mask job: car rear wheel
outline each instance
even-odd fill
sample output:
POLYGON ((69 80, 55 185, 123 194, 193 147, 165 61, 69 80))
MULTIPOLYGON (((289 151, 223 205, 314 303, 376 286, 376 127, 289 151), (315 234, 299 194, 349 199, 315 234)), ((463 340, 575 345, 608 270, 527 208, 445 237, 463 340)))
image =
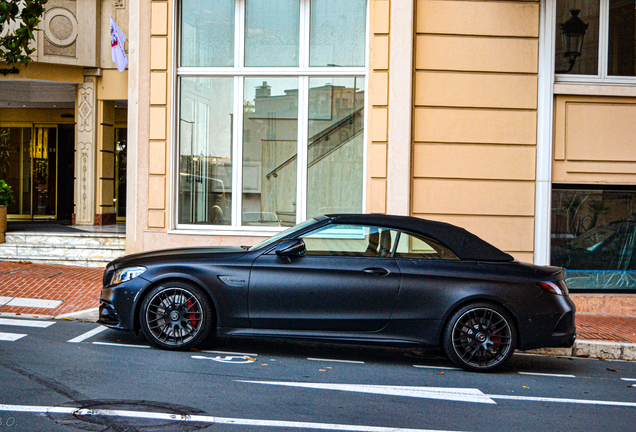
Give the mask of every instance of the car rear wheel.
POLYGON ((185 282, 174 281, 156 286, 145 298, 140 309, 140 321, 142 330, 147 339, 154 345, 163 349, 184 350, 197 346, 206 338, 210 331, 213 319, 213 311, 209 300, 201 289, 185 282))
POLYGON ((509 360, 513 353, 516 345, 516 329, 513 321, 507 312, 500 307, 493 304, 479 303, 466 306, 460 309, 452 315, 445 327, 443 340, 444 350, 452 361, 464 369, 482 372, 494 370, 502 366, 509 360))

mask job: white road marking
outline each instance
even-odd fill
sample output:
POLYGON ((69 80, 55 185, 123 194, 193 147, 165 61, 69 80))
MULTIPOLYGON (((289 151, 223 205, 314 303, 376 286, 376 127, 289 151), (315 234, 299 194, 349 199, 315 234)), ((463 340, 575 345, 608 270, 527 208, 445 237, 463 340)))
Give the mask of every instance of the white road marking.
POLYGON ((461 370, 463 369, 452 367, 447 367, 433 366, 417 365, 413 365, 413 367, 418 368, 436 369, 449 370, 461 370))
POLYGON ((518 372, 519 374, 524 375, 542 376, 555 377, 573 378, 577 378, 573 375, 565 374, 555 374, 543 373, 523 372, 518 372))
POLYGON ((238 382, 291 387, 342 391, 364 393, 421 398, 446 400, 479 403, 495 404, 497 403, 477 389, 463 388, 427 387, 401 386, 368 385, 346 384, 321 383, 282 382, 264 381, 249 381, 237 380, 238 382))
POLYGON ((256 357, 259 355, 255 354, 243 353, 232 352, 216 351, 206 350, 202 350, 199 352, 205 353, 224 354, 228 355, 247 356, 252 357, 256 357))
POLYGON ((149 346, 143 345, 123 344, 119 343, 99 342, 92 342, 92 344, 121 347, 138 348, 152 348, 149 346))
POLYGON ((578 399, 523 396, 485 394, 478 389, 462 388, 443 388, 431 387, 397 386, 367 385, 319 383, 293 382, 259 381, 236 380, 237 382, 303 388, 378 394, 422 398, 448 400, 465 402, 497 404, 494 399, 540 402, 567 403, 572 404, 631 407, 636 407, 636 402, 609 401, 578 399))
POLYGON ((249 363, 253 363, 257 359, 246 356, 241 355, 237 356, 221 356, 211 357, 194 355, 190 358, 197 359, 212 360, 217 362, 226 363, 244 364, 249 363))
POLYGON ((560 398, 537 397, 505 395, 486 395, 493 399, 517 400, 522 401, 548 402, 590 405, 615 406, 622 407, 636 407, 636 402, 607 401, 578 399, 560 398))
POLYGON ((33 327, 42 328, 46 328, 56 323, 55 322, 45 321, 37 321, 21 319, 12 319, 0 318, 0 325, 13 326, 33 327))
POLYGON ((636 381, 636 378, 621 378, 621 380, 628 381, 636 381))
POLYGON ((332 359, 309 358, 308 358, 306 359, 311 361, 330 362, 348 363, 357 364, 365 364, 365 362, 361 361, 344 360, 332 359))
POLYGON ((6 333, 5 333, 0 333, 0 341, 15 341, 23 337, 27 336, 27 334, 6 333))
POLYGON ((78 343, 90 338, 97 334, 107 330, 107 327, 103 326, 99 326, 87 332, 72 339, 67 341, 67 342, 74 343, 78 343))
POLYGON ((185 415, 174 413, 162 413, 137 411, 82 409, 74 407, 59 407, 15 405, 1 404, 0 411, 73 415, 77 417, 102 416, 137 418, 183 422, 221 424, 249 426, 272 427, 302 429, 373 432, 453 432, 448 431, 425 429, 417 429, 339 424, 283 421, 274 420, 252 419, 230 418, 201 415, 185 415))
POLYGON ((6 306, 23 307, 43 308, 52 309, 56 308, 64 302, 61 300, 46 300, 42 299, 20 298, 13 298, 5 304, 6 306))

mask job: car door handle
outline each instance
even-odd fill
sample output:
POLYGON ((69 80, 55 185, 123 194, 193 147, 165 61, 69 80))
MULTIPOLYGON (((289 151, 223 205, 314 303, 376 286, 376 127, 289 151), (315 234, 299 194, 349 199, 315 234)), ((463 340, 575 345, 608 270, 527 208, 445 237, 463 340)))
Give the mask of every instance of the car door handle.
POLYGON ((390 271, 384 268, 380 268, 376 267, 374 268, 367 268, 362 271, 366 273, 378 276, 384 276, 389 275, 390 271))

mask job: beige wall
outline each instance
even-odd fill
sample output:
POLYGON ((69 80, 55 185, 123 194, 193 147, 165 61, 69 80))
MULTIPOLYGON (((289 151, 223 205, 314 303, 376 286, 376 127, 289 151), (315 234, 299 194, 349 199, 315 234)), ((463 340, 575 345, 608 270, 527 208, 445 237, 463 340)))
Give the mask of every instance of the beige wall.
POLYGON ((412 215, 453 223, 464 227, 523 261, 532 261, 534 241, 534 209, 538 40, 539 2, 417 0, 416 9, 412 215))
POLYGON ((636 150, 634 146, 634 138, 636 134, 636 97, 616 97, 557 95, 555 101, 553 183, 591 183, 636 184, 636 150))
POLYGON ((368 213, 387 213, 387 171, 389 88, 390 22, 390 0, 371 0, 370 5, 370 25, 369 42, 370 56, 368 100, 369 112, 367 158, 367 176, 366 209, 368 213))

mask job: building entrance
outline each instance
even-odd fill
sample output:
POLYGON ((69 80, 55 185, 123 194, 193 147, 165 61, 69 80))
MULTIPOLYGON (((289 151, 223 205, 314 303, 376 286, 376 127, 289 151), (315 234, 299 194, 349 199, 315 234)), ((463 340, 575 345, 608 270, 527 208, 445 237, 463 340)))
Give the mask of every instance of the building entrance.
POLYGON ((61 216, 67 219, 73 211, 73 169, 74 133, 72 126, 60 125, 21 125, 0 126, 0 178, 4 178, 13 189, 15 202, 7 208, 8 214, 11 219, 57 218, 61 216), (62 176, 58 175, 60 168, 65 172, 62 176), (69 200, 69 190, 71 195, 69 200))

